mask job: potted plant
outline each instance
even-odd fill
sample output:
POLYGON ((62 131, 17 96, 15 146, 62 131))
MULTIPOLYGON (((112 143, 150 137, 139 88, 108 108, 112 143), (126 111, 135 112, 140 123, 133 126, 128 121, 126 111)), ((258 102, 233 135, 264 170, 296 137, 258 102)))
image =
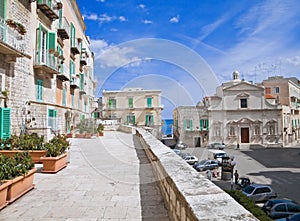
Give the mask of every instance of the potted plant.
POLYGON ((0 153, 4 154, 4 155, 12 157, 15 153, 20 152, 28 151, 31 156, 34 163, 38 163, 41 162, 40 159, 41 157, 46 155, 46 151, 43 145, 44 141, 44 137, 43 136, 39 137, 38 134, 34 133, 32 134, 22 134, 19 136, 15 135, 11 135, 11 137, 5 140, 0 141, 1 148, 0 153))
POLYGON ((63 135, 57 135, 48 142, 44 144, 44 146, 47 151, 47 153, 45 157, 41 157, 41 160, 43 164, 43 167, 42 172, 45 173, 55 173, 67 166, 67 154, 66 150, 70 147, 70 144, 68 140, 67 141, 67 136, 63 135))
POLYGON ((97 128, 97 131, 99 136, 103 136, 104 125, 100 123, 99 124, 97 128))
POLYGON ((12 157, 8 157, 0 154, 0 176, 1 182, 8 186, 6 196, 6 203, 2 204, 2 208, 5 204, 14 202, 17 199, 29 191, 34 188, 33 179, 34 181, 34 174, 36 170, 30 156, 28 152, 19 152, 12 157))

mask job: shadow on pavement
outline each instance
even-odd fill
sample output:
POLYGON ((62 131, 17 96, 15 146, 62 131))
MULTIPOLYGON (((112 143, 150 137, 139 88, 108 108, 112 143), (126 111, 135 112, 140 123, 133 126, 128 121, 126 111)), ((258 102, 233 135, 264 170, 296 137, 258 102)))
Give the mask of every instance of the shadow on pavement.
POLYGON ((170 221, 167 210, 165 207, 163 199, 157 182, 155 177, 153 173, 152 166, 149 161, 145 153, 144 149, 143 149, 137 136, 133 135, 133 141, 139 162, 140 193, 142 213, 142 220, 145 221, 155 220, 162 221, 170 221))
POLYGON ((266 148, 262 149, 257 149, 249 151, 240 151, 254 159, 263 165, 268 168, 300 168, 300 158, 299 151, 300 153, 300 148, 266 148))

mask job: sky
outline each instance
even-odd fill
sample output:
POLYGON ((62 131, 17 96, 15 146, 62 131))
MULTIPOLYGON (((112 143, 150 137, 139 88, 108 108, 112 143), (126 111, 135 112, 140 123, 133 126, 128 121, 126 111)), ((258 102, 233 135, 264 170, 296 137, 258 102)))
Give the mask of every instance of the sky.
POLYGON ((298 0, 189 0, 125 0, 76 0, 86 23, 86 35, 90 37, 91 49, 95 54, 94 73, 98 83, 96 96, 100 97, 103 90, 121 90, 127 87, 150 89, 157 89, 162 90, 163 118, 172 118, 172 110, 178 106, 197 104, 205 96, 213 95, 217 86, 232 79, 232 73, 237 70, 240 74, 240 78, 258 83, 270 76, 278 75, 286 77, 295 77, 300 78, 300 5, 298 0))

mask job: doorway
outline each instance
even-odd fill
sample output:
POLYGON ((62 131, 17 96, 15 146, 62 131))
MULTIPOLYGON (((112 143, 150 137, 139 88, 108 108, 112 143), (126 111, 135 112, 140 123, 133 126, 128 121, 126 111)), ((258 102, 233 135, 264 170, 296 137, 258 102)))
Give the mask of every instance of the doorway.
POLYGON ((194 146, 196 147, 200 147, 201 145, 201 138, 199 137, 194 137, 194 146))
POLYGON ((241 143, 249 143, 249 128, 241 128, 241 143))

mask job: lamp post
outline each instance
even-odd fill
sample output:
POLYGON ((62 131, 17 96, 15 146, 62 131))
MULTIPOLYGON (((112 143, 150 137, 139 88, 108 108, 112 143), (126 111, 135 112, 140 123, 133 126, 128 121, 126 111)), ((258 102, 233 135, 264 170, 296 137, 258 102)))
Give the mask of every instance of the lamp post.
POLYGON ((231 168, 231 190, 233 190, 233 174, 234 168, 236 165, 236 161, 234 160, 234 156, 232 156, 231 159, 231 164, 230 162, 231 168))

